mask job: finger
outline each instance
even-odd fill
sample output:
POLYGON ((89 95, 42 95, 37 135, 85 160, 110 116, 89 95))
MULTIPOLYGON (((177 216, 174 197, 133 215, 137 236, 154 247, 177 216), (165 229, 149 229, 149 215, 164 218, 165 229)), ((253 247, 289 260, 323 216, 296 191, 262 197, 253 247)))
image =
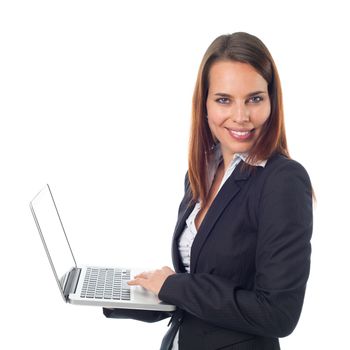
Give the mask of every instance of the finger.
POLYGON ((128 285, 142 285, 142 283, 143 279, 139 278, 136 278, 127 282, 128 285))

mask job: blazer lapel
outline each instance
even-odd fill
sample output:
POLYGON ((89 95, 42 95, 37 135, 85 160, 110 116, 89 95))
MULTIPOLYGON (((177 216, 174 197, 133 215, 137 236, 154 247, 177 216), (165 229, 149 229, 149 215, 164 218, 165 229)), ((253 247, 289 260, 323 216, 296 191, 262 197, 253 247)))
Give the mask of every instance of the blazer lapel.
POLYGON ((192 245, 191 252, 191 261, 190 265, 191 273, 196 271, 198 259, 201 249, 207 238, 211 232, 213 227, 220 216, 224 210, 233 198, 239 193, 241 186, 241 181, 249 178, 250 174, 249 167, 242 169, 242 161, 240 163, 229 178, 226 181, 216 196, 214 200, 206 214, 205 218, 202 222, 192 245))

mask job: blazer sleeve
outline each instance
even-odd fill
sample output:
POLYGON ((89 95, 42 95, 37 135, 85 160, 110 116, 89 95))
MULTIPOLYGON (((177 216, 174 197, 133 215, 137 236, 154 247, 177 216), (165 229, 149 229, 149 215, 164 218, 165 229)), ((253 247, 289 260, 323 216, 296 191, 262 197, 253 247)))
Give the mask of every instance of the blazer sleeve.
POLYGON ((291 333, 297 324, 303 304, 305 289, 309 273, 311 248, 310 242, 312 230, 312 190, 309 178, 304 168, 296 161, 288 160, 272 170, 266 178, 257 205, 258 230, 257 235, 255 286, 250 290, 243 289, 228 279, 208 273, 199 273, 189 274, 183 273, 172 275, 167 278, 160 291, 159 298, 166 302, 171 303, 201 319, 217 326, 258 335, 274 337, 283 337, 291 333))
POLYGON ((144 310, 122 309, 115 309, 103 308, 103 314, 108 318, 127 319, 131 319, 139 321, 148 322, 150 323, 159 321, 172 316, 173 312, 157 311, 144 310))

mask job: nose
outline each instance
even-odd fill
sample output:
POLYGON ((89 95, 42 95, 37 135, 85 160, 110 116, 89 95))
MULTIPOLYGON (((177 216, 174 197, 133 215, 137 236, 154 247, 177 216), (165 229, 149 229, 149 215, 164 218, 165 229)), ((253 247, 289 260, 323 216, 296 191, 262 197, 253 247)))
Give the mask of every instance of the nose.
POLYGON ((249 110, 245 104, 246 103, 237 103, 235 106, 233 111, 232 112, 232 120, 237 123, 239 124, 243 124, 244 123, 249 122, 250 118, 250 114, 249 110))

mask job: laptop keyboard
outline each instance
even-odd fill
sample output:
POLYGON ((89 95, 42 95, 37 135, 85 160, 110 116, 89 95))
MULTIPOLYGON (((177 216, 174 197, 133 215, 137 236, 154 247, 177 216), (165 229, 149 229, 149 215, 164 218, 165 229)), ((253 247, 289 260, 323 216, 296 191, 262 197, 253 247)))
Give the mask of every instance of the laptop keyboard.
POLYGON ((107 268, 92 268, 88 267, 83 284, 81 295, 82 298, 95 299, 120 300, 130 300, 130 288, 126 283, 130 278, 130 270, 107 268))

